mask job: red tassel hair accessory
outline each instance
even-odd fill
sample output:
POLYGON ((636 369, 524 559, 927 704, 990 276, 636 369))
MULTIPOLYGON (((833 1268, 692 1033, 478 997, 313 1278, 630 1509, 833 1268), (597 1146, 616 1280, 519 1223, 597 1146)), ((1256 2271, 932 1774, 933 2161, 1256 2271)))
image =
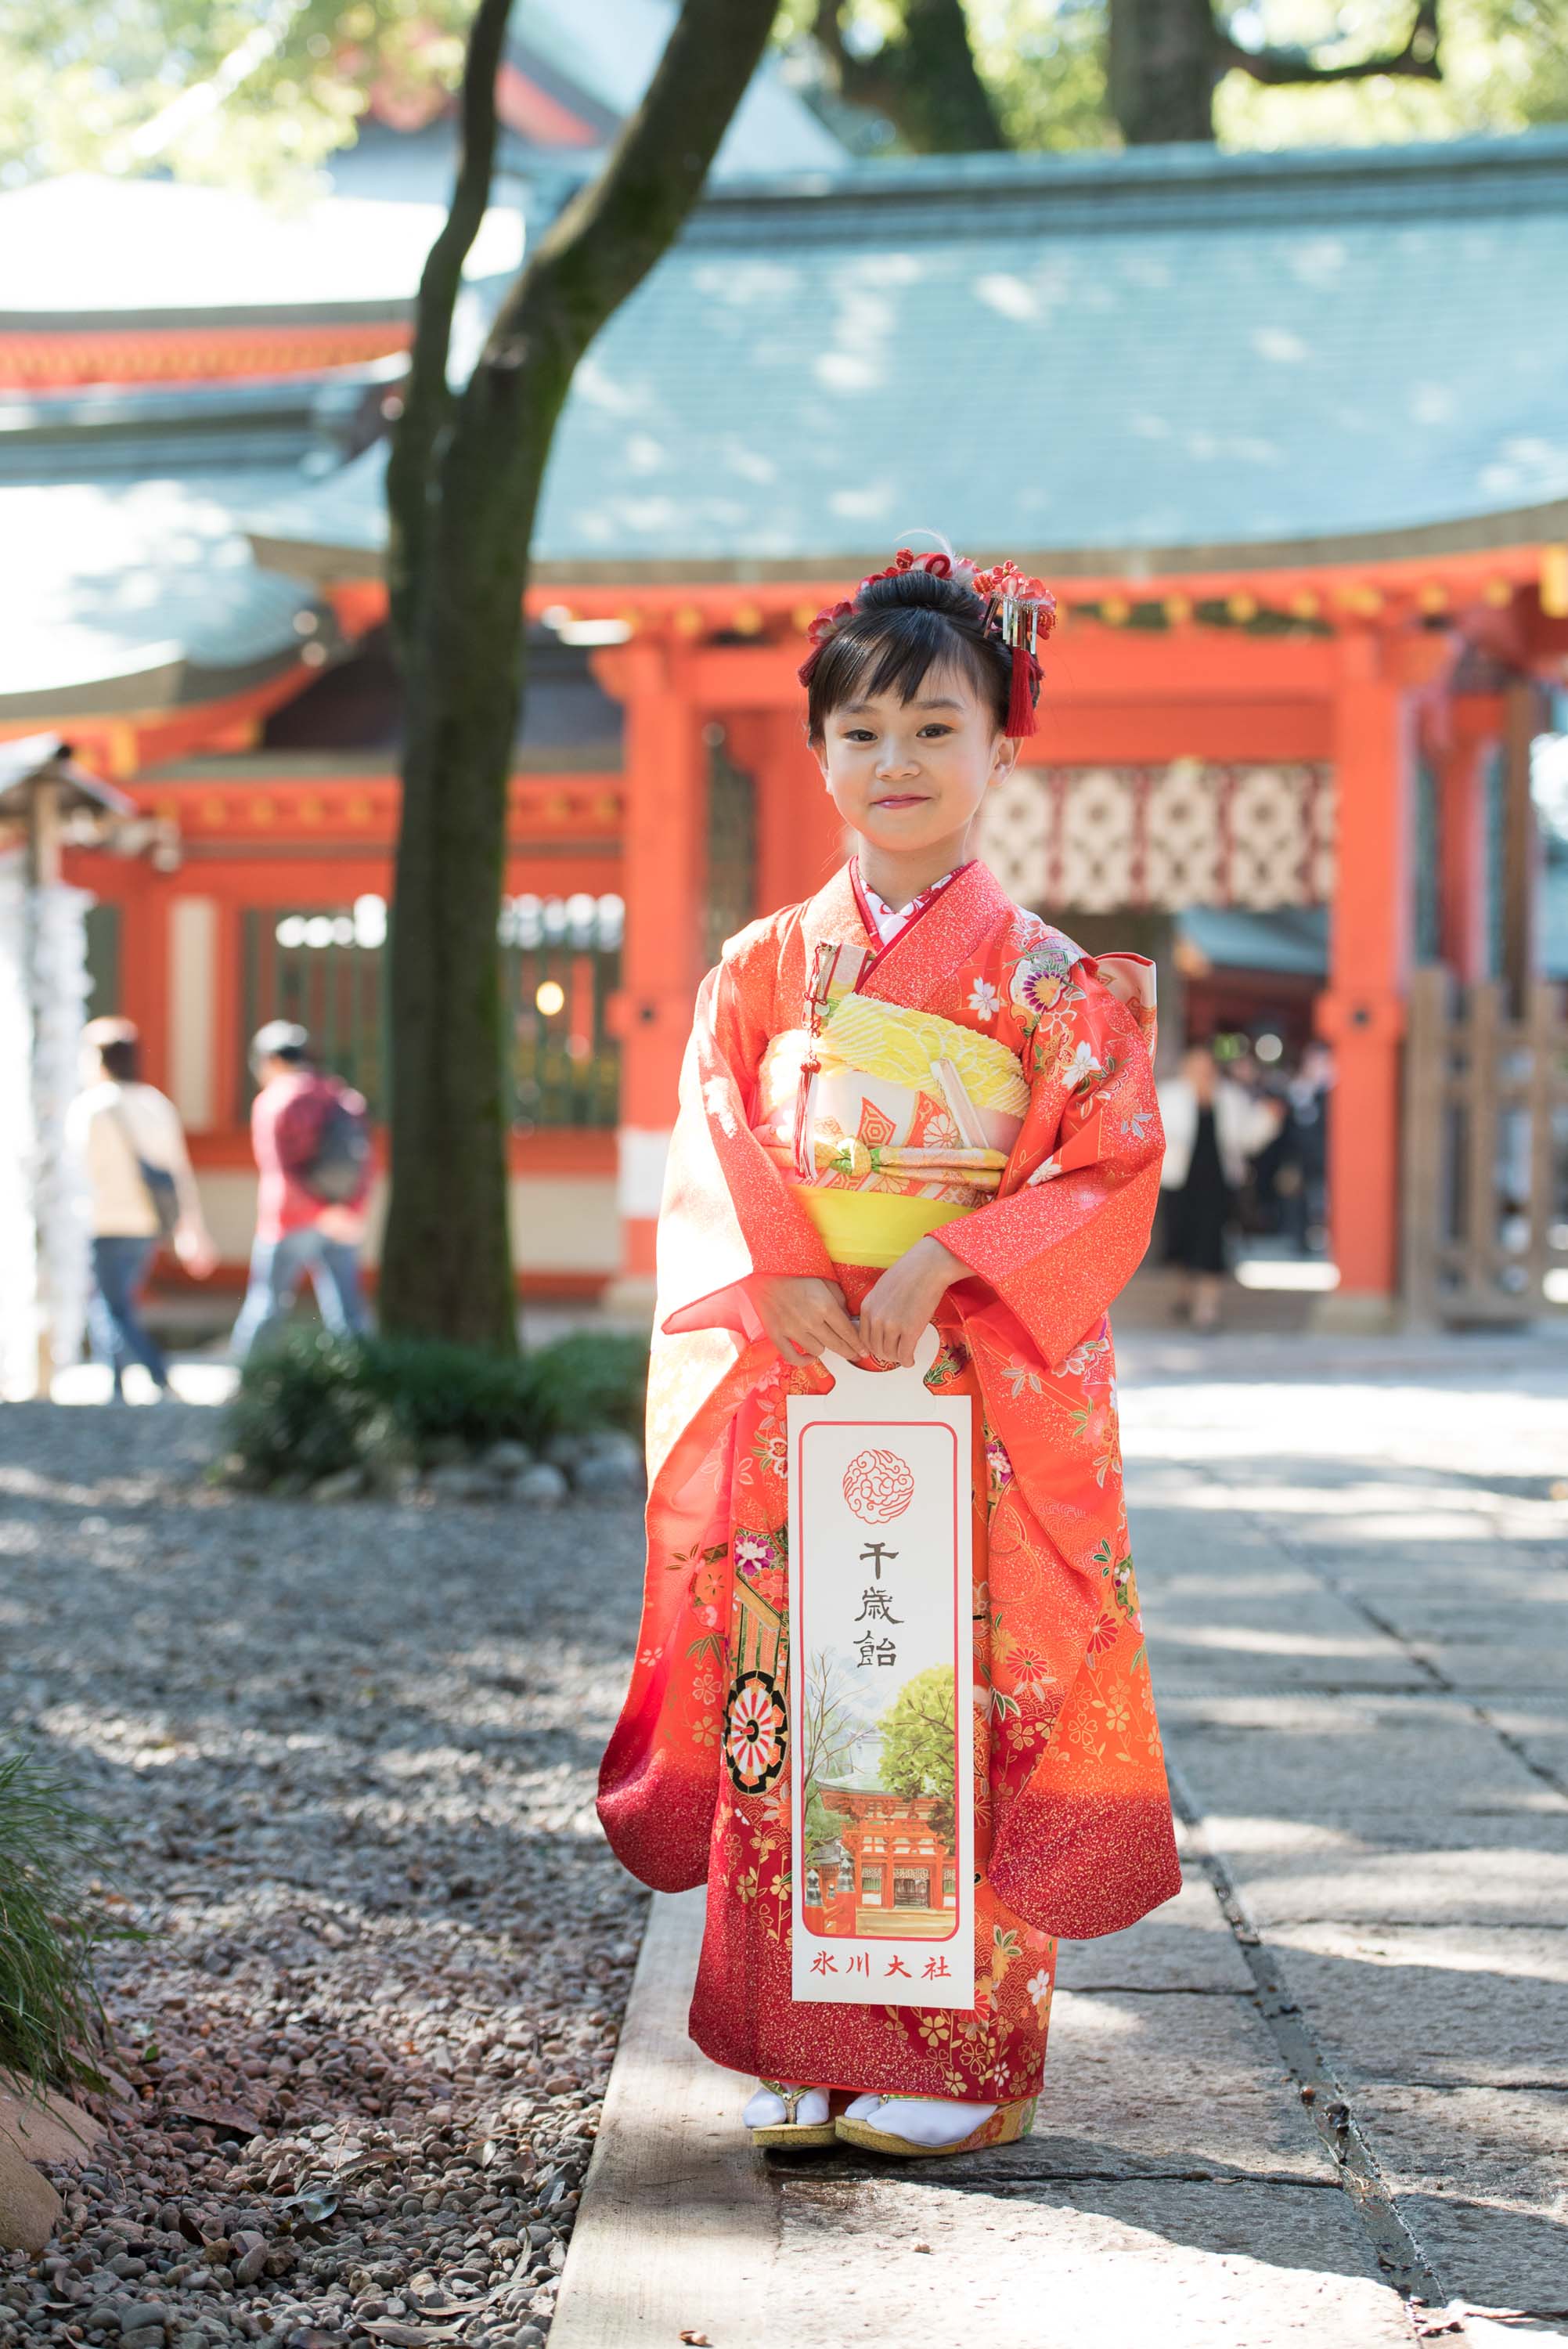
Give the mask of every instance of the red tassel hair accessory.
POLYGON ((1037 647, 1049 637, 1057 619, 1056 598, 1041 580, 1021 574, 1009 560, 975 574, 974 587, 988 602, 987 631, 997 634, 1011 654, 1011 678, 1006 734, 1020 740, 1037 731, 1036 712, 1042 675, 1037 647))

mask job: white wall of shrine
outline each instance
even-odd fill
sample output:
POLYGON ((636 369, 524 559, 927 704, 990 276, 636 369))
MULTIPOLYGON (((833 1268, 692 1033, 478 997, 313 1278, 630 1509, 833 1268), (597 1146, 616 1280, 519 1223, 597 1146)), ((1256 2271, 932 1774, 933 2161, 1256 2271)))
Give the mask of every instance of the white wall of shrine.
POLYGON ((1022 766, 985 801, 979 851, 1012 896, 1035 907, 1106 911, 1135 907, 1174 912, 1194 905, 1264 908, 1323 904, 1332 899, 1335 872, 1335 787, 1332 769, 1324 763, 1264 765, 1212 763, 1192 759, 1161 765, 1022 766))

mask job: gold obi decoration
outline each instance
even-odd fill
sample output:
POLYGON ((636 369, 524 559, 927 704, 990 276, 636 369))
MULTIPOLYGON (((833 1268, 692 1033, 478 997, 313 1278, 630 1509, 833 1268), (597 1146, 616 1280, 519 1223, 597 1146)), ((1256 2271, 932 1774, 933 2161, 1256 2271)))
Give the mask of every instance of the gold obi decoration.
POLYGON ((820 1025, 814 1038, 800 1029, 774 1037, 761 1061, 758 1138, 793 1186, 835 1262, 881 1268, 896 1261, 915 1241, 994 1197, 1029 1102, 1020 1061, 1006 1045, 938 1016, 849 992, 819 996, 820 1025))
POLYGON ((851 993, 837 999, 823 1019, 818 1050, 825 1071, 833 1063, 944 1099, 950 1095, 954 1071, 969 1102, 1021 1122, 1028 1108, 1029 1090, 1017 1057, 1003 1043, 934 1014, 921 1012, 851 993))

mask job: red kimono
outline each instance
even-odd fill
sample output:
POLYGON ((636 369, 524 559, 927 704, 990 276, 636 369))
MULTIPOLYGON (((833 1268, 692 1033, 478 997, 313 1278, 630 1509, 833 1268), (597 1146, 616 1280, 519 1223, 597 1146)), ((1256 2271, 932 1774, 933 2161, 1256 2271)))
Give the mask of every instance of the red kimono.
POLYGON ((1162 1142, 1150 1068, 1151 975, 1137 957, 1089 958, 970 863, 883 947, 850 867, 813 899, 754 925, 732 941, 700 992, 660 1226, 658 1313, 649 1397, 649 1558, 643 1628, 628 1697, 602 1767, 599 1814, 618 1857, 655 1889, 709 1885, 707 1931, 691 2019, 693 2038, 717 2063, 768 2077, 866 2091, 998 2101, 1034 2095, 1041 2082, 1057 1937, 1089 1938, 1123 1929, 1180 1889, 1170 1806, 1126 1531, 1108 1308, 1143 1255, 1156 1201, 1162 1142), (930 1385, 974 1398, 976 1993, 973 2011, 794 2002, 789 1989, 791 1841, 787 1704, 758 1718, 758 1688, 785 1671, 788 1524, 784 1398, 830 1382, 819 1365, 786 1366, 762 1332, 745 1285, 753 1275, 813 1275, 839 1281, 853 1313, 888 1260, 925 1228, 971 1271, 946 1293, 930 1385), (889 1249, 858 1244, 881 1216, 898 1235, 889 1249))

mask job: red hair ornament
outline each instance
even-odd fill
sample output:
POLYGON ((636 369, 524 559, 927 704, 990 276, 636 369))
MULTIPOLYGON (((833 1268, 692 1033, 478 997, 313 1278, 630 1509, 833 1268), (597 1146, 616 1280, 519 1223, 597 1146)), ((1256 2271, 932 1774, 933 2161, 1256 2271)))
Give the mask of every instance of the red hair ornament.
POLYGON ((861 579, 854 599, 842 599, 819 612, 807 631, 812 647, 797 673, 801 687, 809 687, 824 647, 843 620, 861 608, 860 596, 873 583, 917 569, 965 585, 986 606, 984 633, 997 636, 1009 651, 1011 659, 1010 688, 1005 731, 1010 738, 1022 739, 1037 732, 1036 710, 1042 676, 1038 647, 1053 631, 1057 616, 1056 598, 1043 582, 1023 574, 1008 560, 980 572, 972 561, 942 551, 921 554, 901 547, 890 566, 861 579))

